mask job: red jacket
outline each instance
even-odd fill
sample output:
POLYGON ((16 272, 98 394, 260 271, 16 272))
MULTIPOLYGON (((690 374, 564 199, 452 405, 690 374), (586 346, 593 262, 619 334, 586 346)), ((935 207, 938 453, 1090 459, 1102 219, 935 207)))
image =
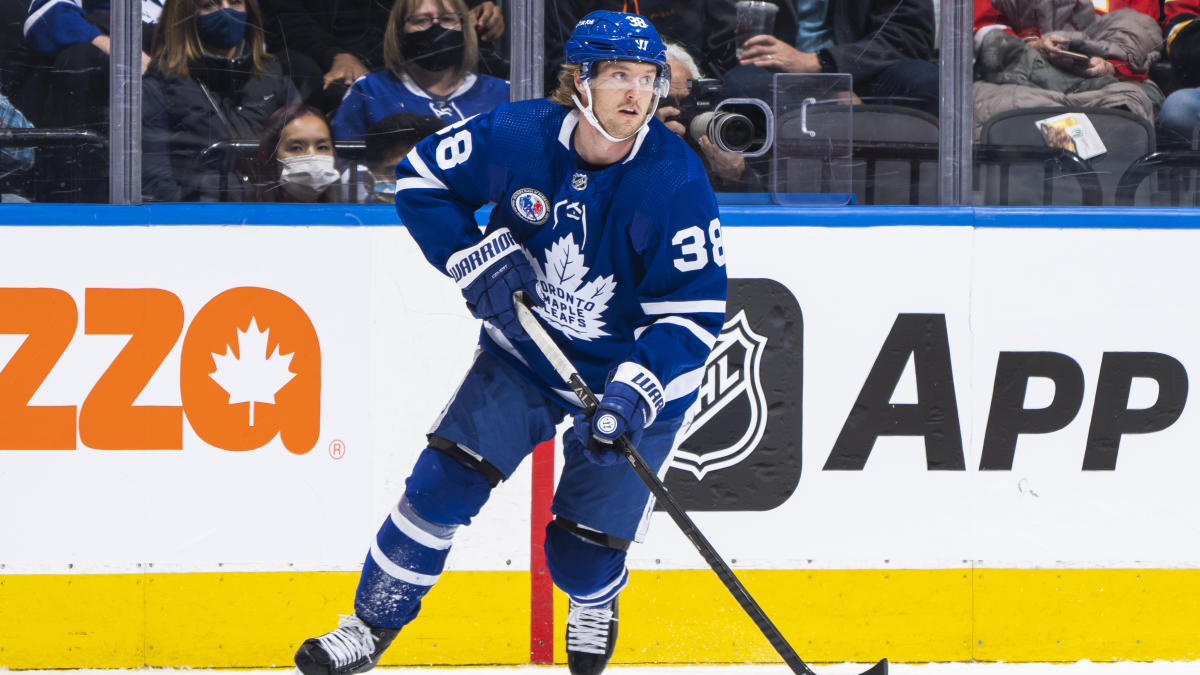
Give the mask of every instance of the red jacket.
MULTIPOLYGON (((1030 26, 1012 26, 1002 12, 993 6, 990 0, 974 0, 974 30, 977 36, 981 30, 986 28, 990 30, 1000 29, 1023 38, 1040 37, 1042 32, 1037 28, 1030 26)), ((1158 0, 1094 0, 1092 4, 1096 14, 1101 15, 1114 11, 1127 8, 1134 9, 1158 20, 1160 17, 1158 0)), ((1116 69, 1116 76, 1121 80, 1139 81, 1147 79, 1147 75, 1134 72, 1127 62, 1109 59, 1116 69)), ((1191 6, 1194 14, 1200 6, 1200 0, 1167 0, 1168 13, 1172 4, 1191 6)), ((1089 0, 1075 0, 1080 3, 1089 0)))

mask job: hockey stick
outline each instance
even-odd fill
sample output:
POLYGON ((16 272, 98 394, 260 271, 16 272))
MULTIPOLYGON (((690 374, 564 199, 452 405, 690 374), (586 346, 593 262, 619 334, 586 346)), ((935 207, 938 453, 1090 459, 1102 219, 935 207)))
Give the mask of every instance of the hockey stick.
MULTIPOLYGON (((797 675, 817 675, 801 659, 679 504, 626 436, 622 435, 616 442, 617 447, 649 490, 664 507, 672 519, 697 550, 788 666, 797 675)), ((567 383, 589 412, 596 410, 598 400, 529 308, 523 292, 517 291, 513 296, 519 322, 562 379, 567 383)), ((887 675, 888 661, 884 658, 861 675, 887 675)))

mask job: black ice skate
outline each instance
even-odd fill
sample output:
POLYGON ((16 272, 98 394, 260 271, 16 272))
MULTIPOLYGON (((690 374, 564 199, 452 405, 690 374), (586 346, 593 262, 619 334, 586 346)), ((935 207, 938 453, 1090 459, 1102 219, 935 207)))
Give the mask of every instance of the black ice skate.
POLYGON ((617 600, 615 597, 609 604, 597 607, 581 607, 571 599, 566 631, 566 647, 569 670, 572 675, 599 675, 605 668, 614 650, 617 636, 618 608, 617 600))
POLYGON ((371 627, 354 615, 343 615, 336 629, 324 635, 306 640, 300 647, 295 656, 296 667, 304 675, 351 675, 368 671, 376 665, 382 654, 398 634, 399 629, 371 627))

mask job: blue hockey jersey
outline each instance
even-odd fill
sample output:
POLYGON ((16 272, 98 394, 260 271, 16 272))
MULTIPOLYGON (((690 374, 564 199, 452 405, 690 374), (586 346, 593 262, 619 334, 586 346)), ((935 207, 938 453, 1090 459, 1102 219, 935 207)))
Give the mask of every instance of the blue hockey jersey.
POLYGON ((412 113, 437 117, 447 124, 463 120, 474 115, 490 111, 498 104, 509 100, 509 83, 502 79, 480 74, 468 74, 461 85, 449 95, 443 98, 432 97, 407 75, 399 78, 388 70, 372 72, 355 82, 339 106, 331 125, 335 140, 364 140, 368 127, 394 113, 412 113))
MULTIPOLYGON (((609 376, 631 383, 664 420, 683 413, 694 401, 706 361, 724 321, 727 281, 723 243, 715 198, 699 158, 674 134, 655 119, 640 131, 629 154, 621 161, 595 171, 582 167, 572 141, 580 113, 544 99, 500 105, 493 111, 443 129, 420 142, 397 168, 396 210, 429 261, 447 274, 455 253, 508 231, 522 244, 538 277, 542 306, 537 311, 550 333, 593 391, 602 392, 609 376), (485 234, 478 229, 473 212, 485 203, 495 203, 485 234)), ((529 375, 532 380, 576 409, 579 403, 530 340, 512 342, 485 322, 480 339, 481 346, 529 375)))
MULTIPOLYGON (((110 0, 32 0, 23 27, 23 33, 27 41, 34 50, 44 55, 53 56, 66 47, 79 43, 87 43, 103 33, 85 19, 86 15, 93 13, 107 13, 110 9, 110 0)), ((149 24, 156 23, 161 13, 163 0, 141 0, 142 22, 149 24)), ((149 45, 143 45, 143 51, 149 51, 149 45)))

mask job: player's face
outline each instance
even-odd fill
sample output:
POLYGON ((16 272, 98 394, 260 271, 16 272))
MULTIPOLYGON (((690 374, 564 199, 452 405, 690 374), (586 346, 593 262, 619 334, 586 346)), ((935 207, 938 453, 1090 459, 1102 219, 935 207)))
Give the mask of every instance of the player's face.
POLYGON ((592 108, 597 119, 608 133, 618 138, 629 136, 639 129, 646 118, 653 100, 655 81, 659 70, 654 64, 624 61, 597 63, 589 85, 593 97, 592 108))
POLYGON ((288 123, 281 132, 279 145, 276 154, 277 158, 282 159, 298 156, 319 154, 333 156, 333 144, 328 127, 322 119, 314 115, 302 115, 288 123))

